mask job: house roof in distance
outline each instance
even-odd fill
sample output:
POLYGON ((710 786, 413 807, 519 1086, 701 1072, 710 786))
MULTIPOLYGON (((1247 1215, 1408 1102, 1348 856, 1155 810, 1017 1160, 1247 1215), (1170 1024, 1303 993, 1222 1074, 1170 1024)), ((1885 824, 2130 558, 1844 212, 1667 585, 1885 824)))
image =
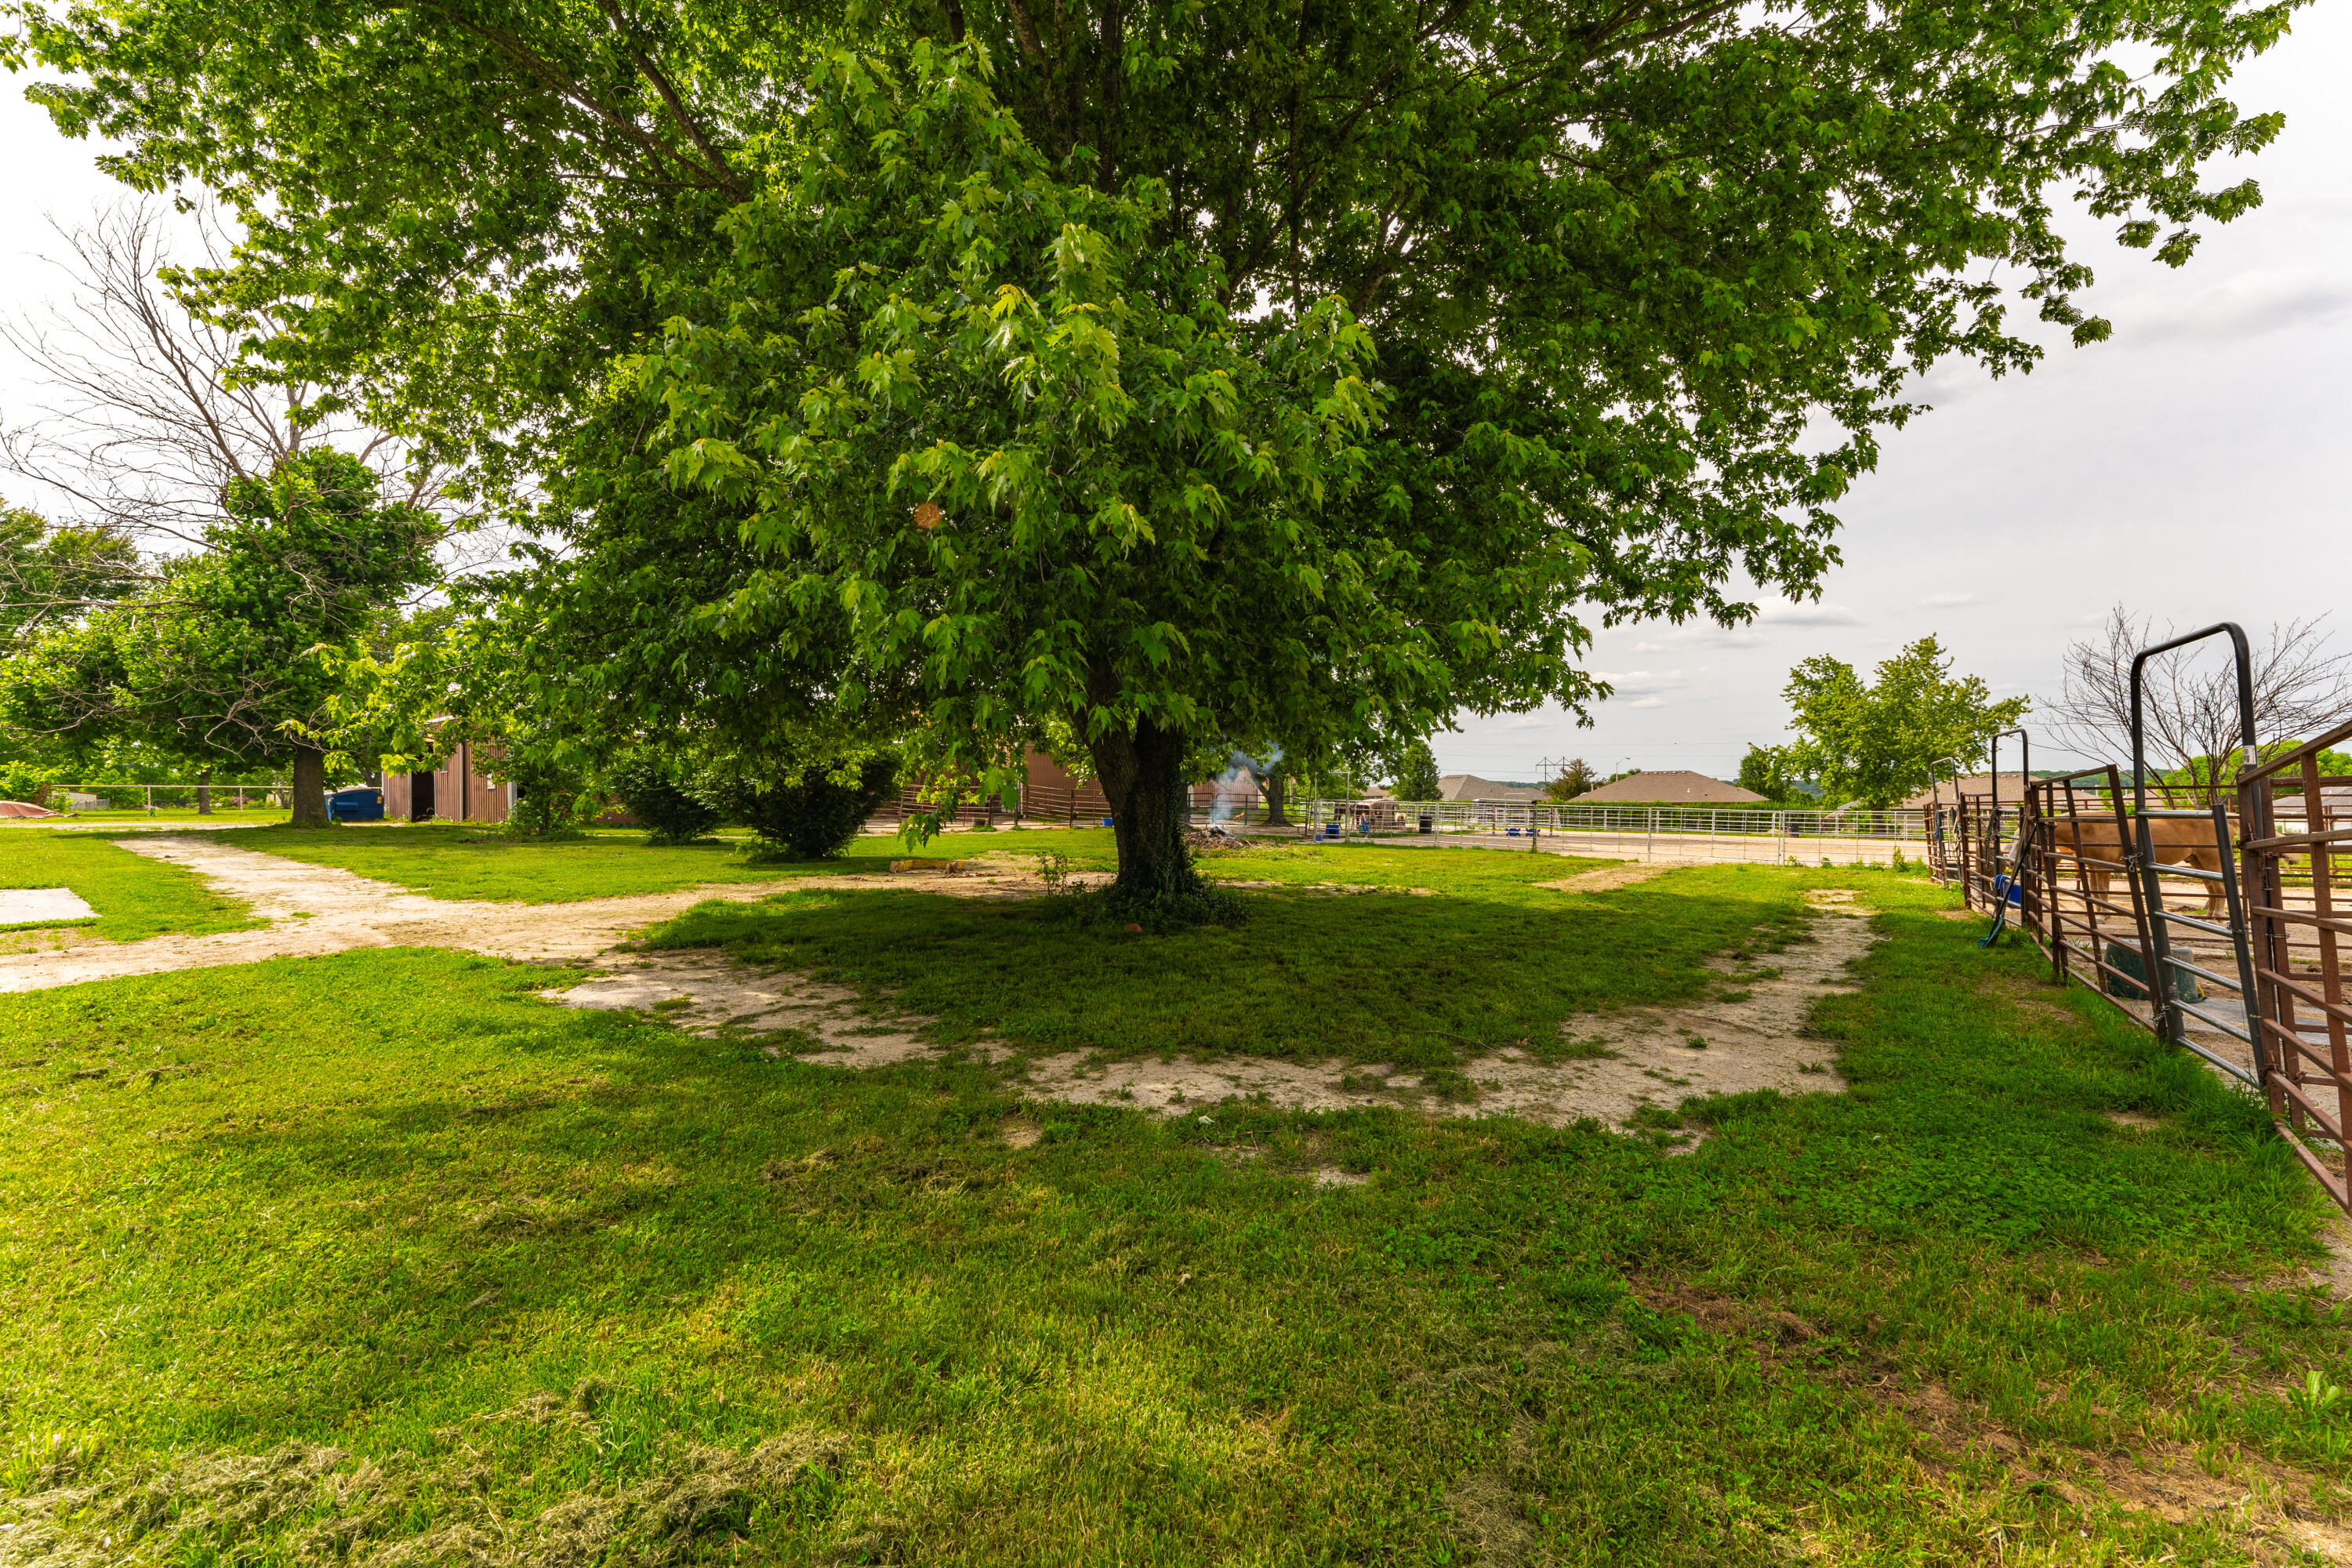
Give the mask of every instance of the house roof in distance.
POLYGON ((1502 784, 1465 773, 1442 776, 1439 783, 1439 799, 1450 801, 1538 801, 1546 798, 1542 789, 1527 786, 1502 784))
POLYGON ((1736 805, 1762 803, 1768 798, 1749 790, 1687 770, 1663 770, 1640 772, 1579 795, 1571 804, 1624 802, 1652 804, 1736 805))

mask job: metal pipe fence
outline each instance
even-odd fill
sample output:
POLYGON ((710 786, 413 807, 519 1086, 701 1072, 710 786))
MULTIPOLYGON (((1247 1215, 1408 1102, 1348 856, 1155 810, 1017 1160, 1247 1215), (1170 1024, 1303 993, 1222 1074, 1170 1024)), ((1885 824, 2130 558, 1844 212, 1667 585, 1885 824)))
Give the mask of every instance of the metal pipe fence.
POLYGON ((54 803, 73 796, 98 797, 100 806, 72 809, 140 809, 152 813, 160 809, 196 808, 200 791, 209 791, 215 810, 242 810, 256 806, 266 809, 285 806, 290 799, 290 788, 282 784, 220 783, 163 783, 140 784, 102 782, 87 784, 46 784, 42 792, 49 797, 52 809, 68 809, 54 803))
MULTIPOLYGON (((1312 798, 1294 804, 1296 831, 1303 836, 1413 846, 1465 845, 1668 863, 1894 864, 1899 858, 1924 859, 1927 847, 1927 813, 1915 809, 1791 811, 1738 807, 1613 805, 1505 801, 1374 801, 1312 798)), ((1263 832, 1263 812, 1236 812, 1227 819, 1263 832)))
POLYGON ((2242 637, 2227 622, 2182 641, 2231 633, 2240 666, 2244 735, 2240 776, 2195 803, 2137 784, 2127 800, 2123 769, 2113 764, 2032 782, 2016 818, 1981 795, 1937 810, 1928 827, 1937 877, 1959 885, 1970 908, 1992 912, 2005 902, 2046 953, 2059 983, 2078 982, 2159 1038, 2188 1051, 2263 1097, 2285 1142, 2338 1206, 2352 1211, 2352 998, 2346 995, 2345 939, 2352 938, 2352 783, 2319 773, 2326 752, 2352 738, 2348 722, 2262 763, 2244 677, 2249 660, 2242 637))

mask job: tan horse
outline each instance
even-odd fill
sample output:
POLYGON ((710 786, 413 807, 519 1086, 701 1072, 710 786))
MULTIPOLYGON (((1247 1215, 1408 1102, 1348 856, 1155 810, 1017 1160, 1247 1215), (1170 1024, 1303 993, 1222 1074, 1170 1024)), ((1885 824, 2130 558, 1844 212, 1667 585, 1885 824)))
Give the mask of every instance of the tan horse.
MULTIPOLYGON (((2215 873, 2224 870, 2225 852, 2217 841, 2210 819, 2157 818, 2147 823, 2156 861, 2160 865, 2179 864, 2215 873)), ((2052 818, 2055 846, 2085 861, 2122 862, 2126 840, 2119 839, 2117 826, 2112 817, 2067 819, 2052 818)), ((2109 892, 2114 873, 2112 868, 2085 863, 2083 869, 2091 892, 2104 896, 2109 892)), ((2220 882, 2206 882, 2205 889, 2207 918, 2219 920, 2226 910, 2226 893, 2220 882)), ((2126 820, 2126 829, 2136 842, 2137 832, 2126 820)))

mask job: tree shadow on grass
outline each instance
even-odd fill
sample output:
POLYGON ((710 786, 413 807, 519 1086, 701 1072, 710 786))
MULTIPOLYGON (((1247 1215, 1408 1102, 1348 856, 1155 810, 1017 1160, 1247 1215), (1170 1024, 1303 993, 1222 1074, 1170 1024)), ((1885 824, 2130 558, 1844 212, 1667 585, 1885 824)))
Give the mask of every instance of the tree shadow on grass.
POLYGON ((1249 894, 1246 923, 1141 934, 1061 919, 1053 900, 988 902, 898 892, 813 891, 779 894, 759 904, 702 904, 649 933, 651 949, 721 948, 748 964, 803 972, 925 1019, 941 1043, 968 1043, 982 1037, 1032 1052, 1085 1049, 1115 1058, 1175 1053, 1388 1062, 1413 1071, 1449 1067, 1513 1046, 1545 1048, 1570 1016, 1606 1007, 1670 1004, 1699 996, 1709 982, 1704 961, 1728 949, 1769 950, 1803 934, 1794 897, 1654 894, 1638 904, 1554 898, 1549 907, 1497 899, 1249 894))

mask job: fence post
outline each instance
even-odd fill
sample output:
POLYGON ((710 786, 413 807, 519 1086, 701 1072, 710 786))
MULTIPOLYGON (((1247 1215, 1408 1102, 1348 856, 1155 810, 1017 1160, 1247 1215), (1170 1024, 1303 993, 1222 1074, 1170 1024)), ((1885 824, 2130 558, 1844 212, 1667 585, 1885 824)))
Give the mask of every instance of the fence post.
POLYGON ((1645 837, 1644 863, 1649 863, 1653 860, 1657 812, 1656 807, 1650 807, 1646 813, 1647 820, 1645 837))

